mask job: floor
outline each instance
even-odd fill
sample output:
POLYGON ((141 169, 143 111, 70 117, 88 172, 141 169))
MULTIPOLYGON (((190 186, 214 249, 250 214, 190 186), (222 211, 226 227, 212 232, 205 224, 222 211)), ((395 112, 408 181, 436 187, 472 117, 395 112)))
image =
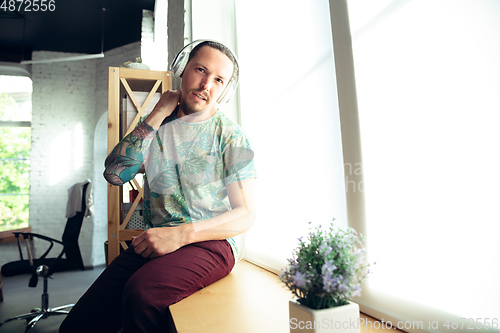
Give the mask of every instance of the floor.
MULTIPOLYGON (((11 277, 2 277, 4 301, 0 303, 0 323, 9 318, 22 314, 29 313, 33 308, 41 307, 41 296, 43 288, 43 279, 40 279, 36 288, 31 288, 27 286, 31 275, 20 275, 11 277)), ((75 303, 99 275, 105 266, 83 271, 60 272, 54 273, 53 279, 48 279, 49 308, 75 303)), ((65 316, 53 316, 39 322, 31 332, 34 333, 56 333, 60 324, 65 316)), ((2 325, 0 329, 0 333, 23 333, 26 325, 26 320, 16 320, 2 325)))

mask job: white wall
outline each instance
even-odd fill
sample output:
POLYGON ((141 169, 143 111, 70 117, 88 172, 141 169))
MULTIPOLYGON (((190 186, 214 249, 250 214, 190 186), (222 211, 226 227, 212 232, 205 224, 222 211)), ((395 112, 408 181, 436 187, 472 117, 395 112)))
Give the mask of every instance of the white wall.
MULTIPOLYGON (((43 234, 60 240, 66 221, 67 190, 74 184, 91 177, 93 168, 93 135, 95 104, 94 99, 96 84, 96 60, 64 62, 33 65, 32 72, 33 87, 32 102, 32 138, 30 188, 30 222, 33 232, 43 234)), ((93 218, 85 218, 79 241, 84 263, 89 266, 92 249, 93 218)), ((69 55, 55 52, 33 52, 33 61, 69 55)), ((35 242, 36 250, 40 254, 39 242, 35 242)))
POLYGON ((93 266, 99 265, 105 263, 105 259, 104 244, 107 239, 107 229, 108 225, 107 220, 107 183, 103 176, 104 161, 107 156, 107 128, 108 121, 106 111, 101 117, 95 126, 94 139, 94 152, 93 156, 94 160, 94 184, 94 206, 95 210, 94 221, 94 225, 92 245, 93 249, 92 258, 92 262, 93 266))

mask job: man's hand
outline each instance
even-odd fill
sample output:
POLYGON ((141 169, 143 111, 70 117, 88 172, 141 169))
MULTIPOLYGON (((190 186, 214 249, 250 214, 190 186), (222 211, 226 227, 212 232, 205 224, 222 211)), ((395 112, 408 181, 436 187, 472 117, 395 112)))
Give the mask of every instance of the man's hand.
POLYGON ((160 99, 146 119, 145 121, 152 127, 156 130, 158 129, 163 121, 166 117, 170 116, 177 106, 180 100, 181 95, 180 90, 168 90, 162 94, 160 99))
POLYGON ((247 179, 228 184, 227 189, 228 196, 231 206, 231 210, 210 219, 180 225, 173 227, 166 227, 150 228, 137 237, 133 239, 132 244, 136 253, 145 257, 154 258, 168 254, 186 245, 198 242, 213 240, 221 240, 230 238, 240 234, 250 229, 255 220, 254 183, 254 179, 247 179))
POLYGON ((133 239, 132 243, 135 252, 145 258, 156 258, 170 253, 175 251, 186 244, 183 240, 184 239, 183 234, 187 227, 182 225, 175 227, 170 227, 152 228, 145 231, 140 235, 133 239))

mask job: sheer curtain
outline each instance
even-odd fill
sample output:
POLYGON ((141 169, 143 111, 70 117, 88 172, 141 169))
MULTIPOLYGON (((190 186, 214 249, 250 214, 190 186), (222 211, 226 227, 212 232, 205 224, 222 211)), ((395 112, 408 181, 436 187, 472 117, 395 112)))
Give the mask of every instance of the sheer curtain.
POLYGON ((258 216, 254 227, 248 232, 246 258, 275 271, 282 269, 297 243, 297 239, 308 231, 308 221, 317 224, 328 224, 334 217, 339 225, 346 225, 344 182, 337 95, 328 2, 324 1, 280 0, 268 1, 259 0, 255 1, 236 1, 236 12, 238 51, 241 70, 240 98, 241 104, 241 123, 250 136, 254 149, 258 175, 258 216))
POLYGON ((500 242, 500 221, 498 210, 500 199, 500 177, 497 169, 500 164, 500 39, 500 2, 495 0, 348 0, 359 115, 360 143, 363 161, 363 197, 352 197, 347 200, 364 200, 365 217, 363 227, 366 231, 369 260, 377 262, 367 285, 357 301, 381 316, 401 322, 409 332, 424 330, 433 332, 482 330, 490 332, 498 331, 500 314, 500 242))

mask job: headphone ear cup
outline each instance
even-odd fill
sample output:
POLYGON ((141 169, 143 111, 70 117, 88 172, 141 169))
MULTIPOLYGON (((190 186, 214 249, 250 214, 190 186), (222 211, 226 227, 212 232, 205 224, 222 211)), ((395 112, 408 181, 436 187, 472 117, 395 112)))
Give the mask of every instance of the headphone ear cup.
POLYGON ((232 97, 235 92, 236 89, 238 84, 238 78, 233 77, 228 84, 226 88, 223 92, 221 96, 219 97, 218 102, 219 104, 223 104, 228 102, 232 97))
POLYGON ((194 48, 199 44, 205 41, 206 40, 196 40, 183 47, 179 52, 174 58, 170 67, 174 77, 180 77, 184 71, 185 68, 189 60, 190 53, 192 50, 194 48))
POLYGON ((221 96, 219 97, 218 102, 220 104, 224 104, 228 102, 231 98, 234 92, 234 83, 231 81, 223 92, 221 96))
POLYGON ((185 52, 185 50, 182 50, 176 57, 172 63, 171 68, 174 77, 180 77, 182 74, 187 64, 187 61, 189 57, 189 52, 185 52))

